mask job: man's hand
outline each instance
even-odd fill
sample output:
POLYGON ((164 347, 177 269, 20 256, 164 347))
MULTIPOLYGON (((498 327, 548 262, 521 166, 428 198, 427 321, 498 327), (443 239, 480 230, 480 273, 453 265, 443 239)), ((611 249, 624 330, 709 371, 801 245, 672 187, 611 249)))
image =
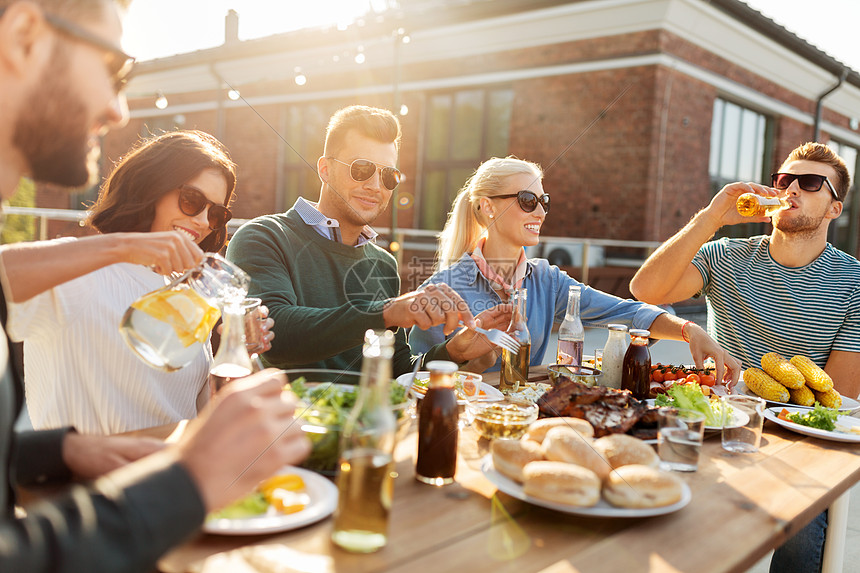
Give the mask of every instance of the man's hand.
POLYGON ((424 330, 440 324, 444 324, 443 331, 446 336, 456 329, 460 320, 470 327, 475 326, 474 319, 466 303, 455 291, 445 284, 429 285, 423 289, 404 294, 388 302, 383 312, 383 316, 386 327, 396 327, 409 328, 415 325, 424 330))
POLYGON ((710 357, 714 359, 716 368, 715 377, 717 381, 725 381, 730 391, 738 381, 742 368, 741 363, 730 355, 701 327, 693 323, 687 323, 686 330, 689 340, 689 346, 696 368, 702 368, 706 358, 710 357))
MULTIPOLYGON (((486 337, 469 328, 464 327, 448 341, 446 347, 452 360, 459 363, 474 360, 478 360, 473 367, 479 367, 487 363, 492 357, 492 361, 483 368, 488 368, 494 364, 501 350, 491 343, 486 337)), ((501 304, 482 312, 475 318, 476 326, 487 329, 496 328, 504 331, 509 326, 513 307, 509 304, 501 304)))
POLYGON ((76 478, 90 480, 164 448, 164 442, 153 438, 137 438, 133 437, 84 435, 73 432, 69 432, 64 438, 62 446, 62 454, 63 460, 76 478))
POLYGON ((282 390, 287 378, 276 370, 268 369, 233 382, 224 388, 206 407, 199 417, 191 422, 177 445, 179 461, 186 467, 199 489, 207 511, 222 507, 253 490, 259 482, 273 475, 285 465, 299 463, 309 454, 311 446, 294 417, 296 401, 292 395, 282 390))
POLYGON ((197 266, 203 258, 203 252, 200 248, 187 234, 177 231, 167 231, 163 232, 155 232, 110 234, 112 240, 120 239, 119 245, 124 251, 121 256, 123 261, 150 267, 159 274, 169 275, 174 272, 181 272, 197 266))
POLYGON ((754 222, 770 222, 770 217, 744 217, 737 212, 736 202, 739 196, 745 193, 753 193, 767 197, 776 197, 780 192, 772 188, 755 183, 736 182, 724 186, 718 194, 714 196, 710 203, 705 209, 705 213, 714 220, 718 228, 727 225, 754 222))

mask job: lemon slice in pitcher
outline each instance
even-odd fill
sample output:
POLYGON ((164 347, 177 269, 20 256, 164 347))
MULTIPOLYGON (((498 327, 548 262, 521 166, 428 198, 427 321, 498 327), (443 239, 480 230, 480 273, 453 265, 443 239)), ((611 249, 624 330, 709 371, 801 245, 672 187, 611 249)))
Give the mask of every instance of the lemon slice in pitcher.
POLYGON ((204 343, 221 313, 194 290, 189 289, 175 290, 157 291, 145 296, 134 302, 132 306, 156 319, 172 326, 182 344, 187 347, 196 342, 204 343))

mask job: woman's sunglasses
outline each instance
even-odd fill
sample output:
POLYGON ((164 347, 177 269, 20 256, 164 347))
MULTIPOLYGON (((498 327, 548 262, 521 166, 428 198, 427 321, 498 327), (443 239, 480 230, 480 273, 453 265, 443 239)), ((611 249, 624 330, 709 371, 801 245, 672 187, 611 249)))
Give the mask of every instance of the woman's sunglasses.
POLYGON ((180 210, 185 215, 193 217, 198 215, 208 206, 207 218, 210 230, 217 230, 224 227, 228 221, 232 220, 232 214, 230 210, 224 206, 211 201, 201 192, 193 188, 181 187, 178 202, 180 210))
POLYGON ((817 192, 826 183, 831 193, 836 200, 839 200, 838 195, 826 176, 814 174, 773 173, 772 176, 772 186, 776 189, 783 190, 787 189, 797 179, 800 188, 805 191, 812 192, 817 192))
POLYGON ((530 213, 536 210, 538 204, 542 205, 545 213, 548 213, 550 206, 550 198, 549 194, 544 194, 539 197, 533 192, 528 190, 522 190, 514 194, 510 194, 493 196, 490 198, 509 198, 516 197, 519 205, 522 210, 527 213, 530 213))
POLYGON ((379 165, 366 159, 357 159, 349 164, 332 157, 329 158, 337 162, 350 167, 350 174, 352 179, 357 182, 363 182, 369 180, 379 169, 381 176, 381 181, 384 187, 389 190, 394 190, 403 179, 403 174, 397 169, 393 167, 379 165))

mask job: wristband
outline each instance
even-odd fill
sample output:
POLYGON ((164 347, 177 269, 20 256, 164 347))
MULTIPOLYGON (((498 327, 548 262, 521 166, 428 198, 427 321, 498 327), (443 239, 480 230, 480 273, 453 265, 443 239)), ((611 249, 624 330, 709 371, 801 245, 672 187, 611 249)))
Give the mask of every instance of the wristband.
POLYGON ((688 343, 690 342, 688 338, 686 337, 685 333, 685 329, 688 325, 692 324, 696 324, 692 321, 687 320, 682 326, 681 329, 681 335, 683 340, 688 343))

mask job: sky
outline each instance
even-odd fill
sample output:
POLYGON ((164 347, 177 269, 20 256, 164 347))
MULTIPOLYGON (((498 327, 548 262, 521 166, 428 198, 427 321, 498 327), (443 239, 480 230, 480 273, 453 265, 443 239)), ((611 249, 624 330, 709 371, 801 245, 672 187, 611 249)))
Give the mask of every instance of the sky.
MULTIPOLYGON (((145 60, 214 47, 224 43, 224 17, 231 8, 239 12, 239 38, 245 40, 302 28, 346 24, 359 17, 383 11, 392 0, 137 0, 132 3, 125 21, 124 48, 140 60, 145 60)), ((856 26, 860 19, 860 0, 761 0, 744 0, 751 6, 856 71, 860 72, 860 51, 857 47, 856 26)))

